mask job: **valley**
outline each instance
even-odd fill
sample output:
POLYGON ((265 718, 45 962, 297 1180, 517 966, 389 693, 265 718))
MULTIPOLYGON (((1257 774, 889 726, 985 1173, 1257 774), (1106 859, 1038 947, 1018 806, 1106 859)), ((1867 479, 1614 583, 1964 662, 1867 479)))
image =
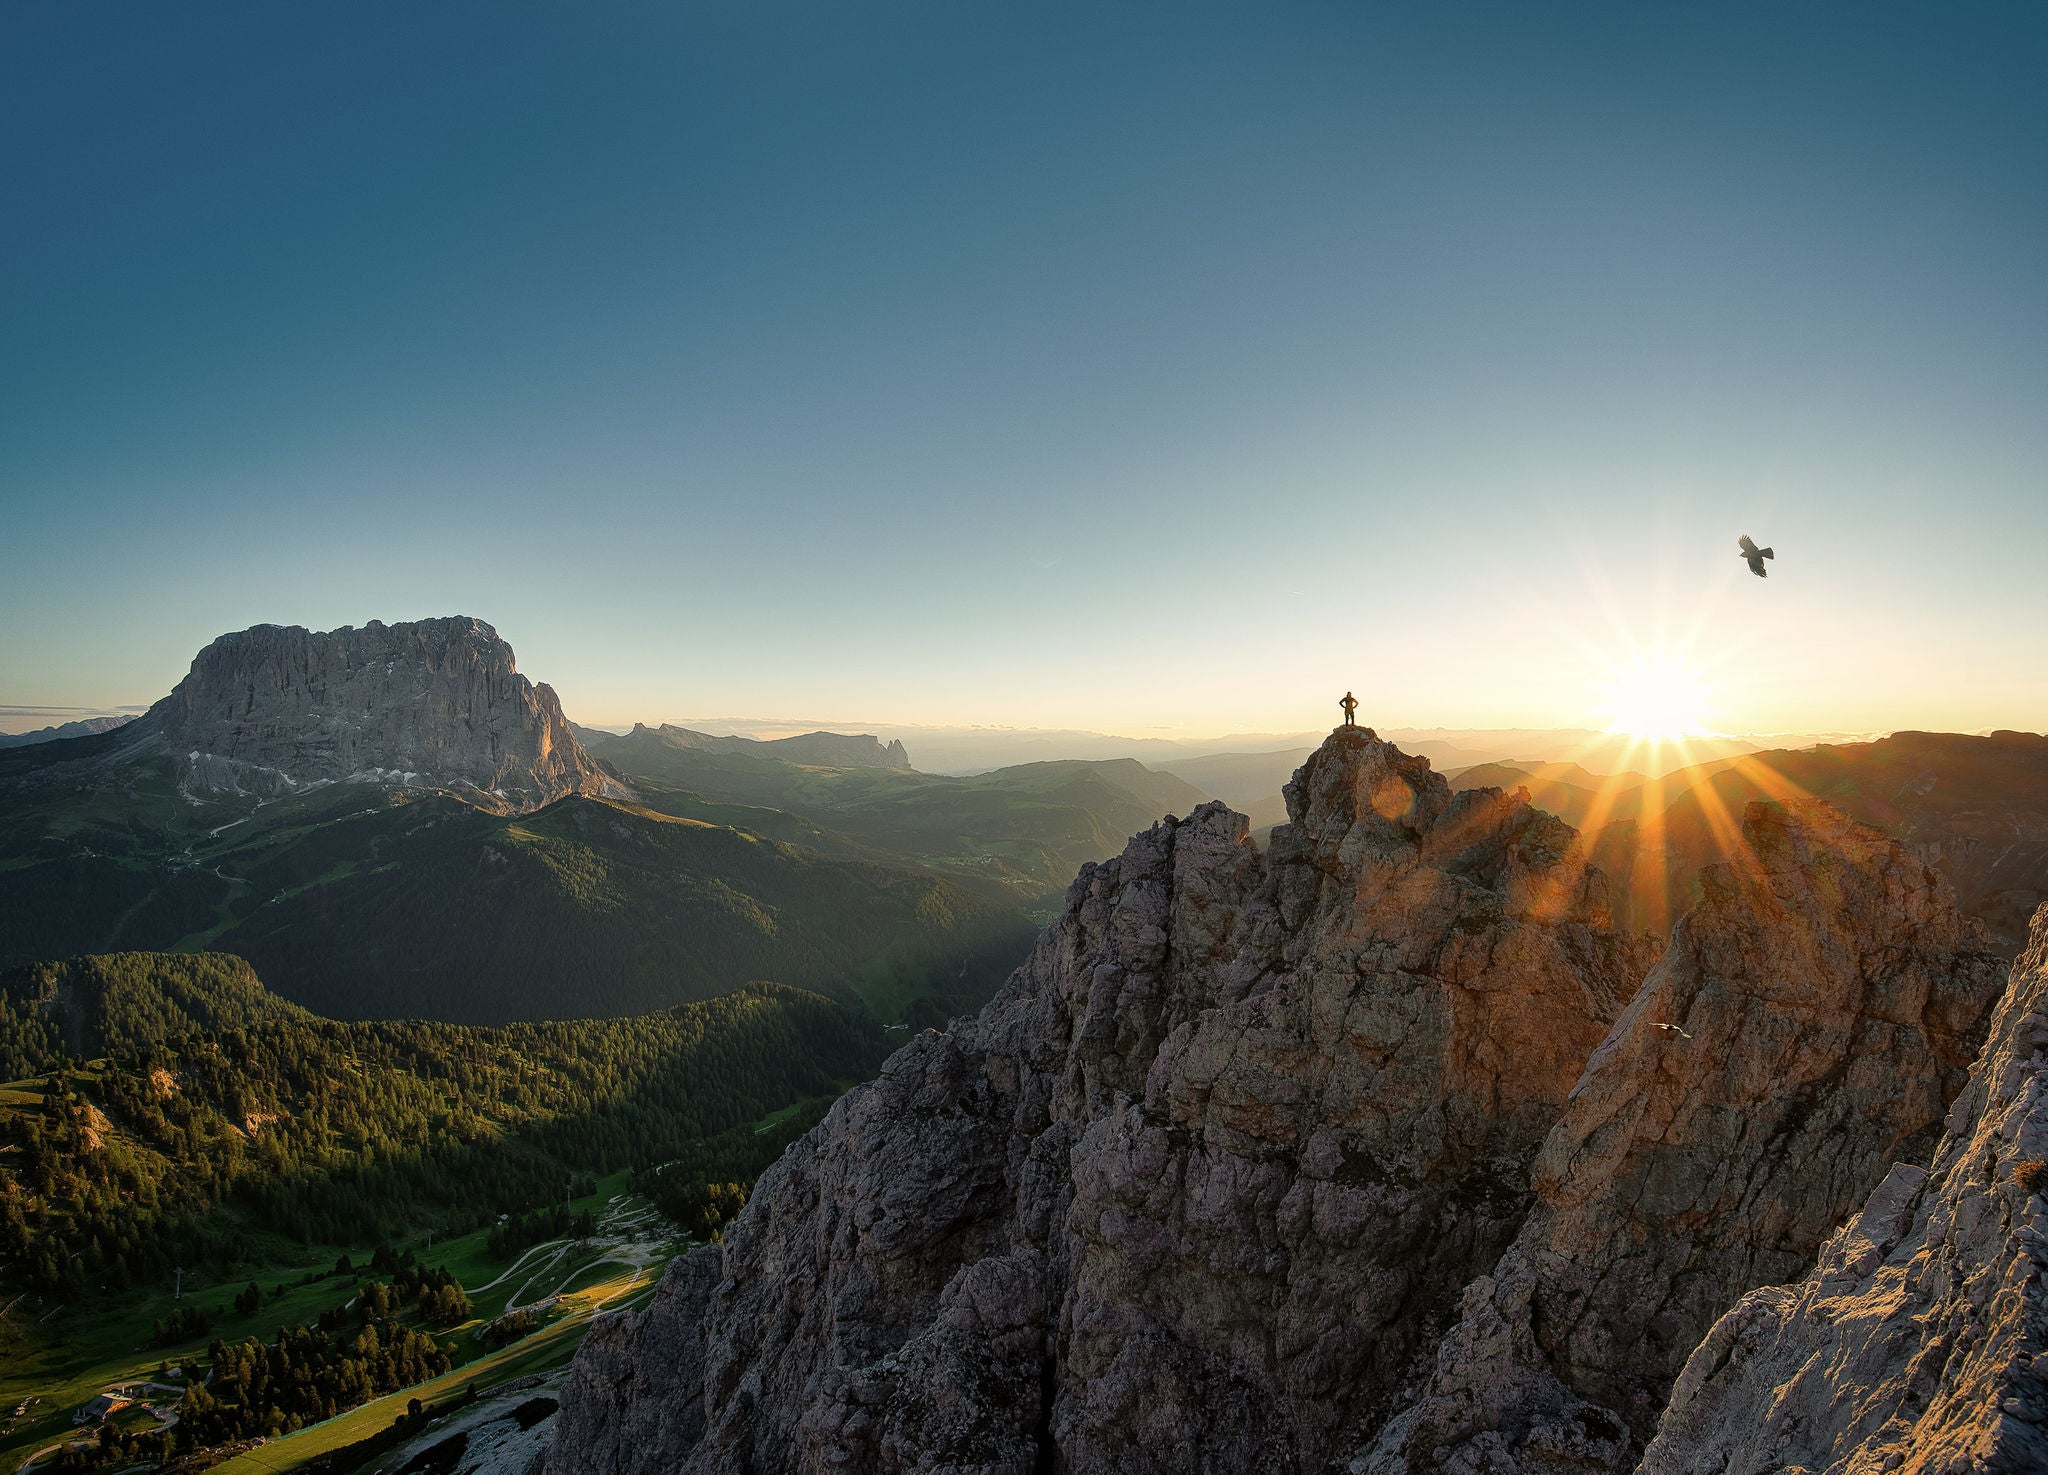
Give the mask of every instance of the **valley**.
MULTIPOLYGON (((41 964, 0 977, 0 1255, 6 1286, 0 1332, 0 1409, 37 1399, 0 1432, 0 1465, 62 1438, 73 1412, 104 1389, 185 1365, 216 1364, 219 1344, 344 1321, 369 1283, 429 1266, 465 1293, 448 1309, 392 1312, 460 1368, 501 1350, 566 1357, 583 1317, 644 1288, 680 1239, 681 1203, 711 1199, 718 1213, 691 1221, 711 1235, 744 1200, 746 1185, 844 1089, 872 1072, 886 1051, 883 1032, 861 1012, 782 985, 753 985, 705 1003, 632 1019, 478 1027, 325 1020, 269 992, 243 960, 225 954, 126 954, 41 964), (508 1311, 548 1303, 508 1335, 483 1334, 508 1311)), ((116 1425, 154 1438, 138 1410, 116 1425)))
MULTIPOLYGON (((1366 1114, 1413 1114, 1405 1089, 1444 1091, 1439 1156, 1379 1165, 1356 1123, 1332 1181, 1346 1188, 1427 1180, 1373 1249, 1376 1283, 1407 1287, 1326 1353, 1363 1359, 1346 1399, 1377 1407, 1467 1281, 1537 1226, 1523 1177, 1578 1065, 1628 1013, 1681 914, 1712 915, 1721 875, 1760 854, 1759 803, 1798 811, 1793 844, 1858 856, 1889 835, 1972 916, 1936 963, 1968 980, 1936 1047, 1952 1077, 1997 951, 2010 957, 2048 883, 2048 739, 1904 733, 1872 743, 1737 753, 1647 774, 1496 756, 1445 771, 1348 726, 1317 748, 1136 758, 1047 759, 955 776, 921 772, 902 742, 820 731, 760 741, 666 725, 613 733, 573 726, 485 624, 460 619, 317 635, 265 626, 211 646, 173 697, 122 727, 0 749, 0 1400, 0 1464, 54 1470, 138 1466, 344 1472, 474 1467, 588 1439, 589 1381, 614 1353, 584 1335, 602 1308, 669 1316, 701 1271, 663 1275, 671 1259, 792 1212, 785 1170, 771 1211, 747 1207, 763 1170, 845 1140, 842 1110, 917 1115, 887 1073, 1005 1015, 1091 927, 1110 926, 1103 1020, 1075 1026, 1077 1113, 1153 1089, 1096 1033, 1109 1028, 1139 1060, 1199 1024, 1272 960, 1182 977, 1189 998, 1150 1001, 1146 938, 1168 938, 1164 959, 1220 957, 1227 917, 1301 919, 1313 896, 1335 933, 1376 928, 1369 952, 1488 999, 1457 1059, 1508 1061, 1485 1090, 1399 1057, 1416 1022, 1373 1015, 1396 1065, 1342 1087, 1381 1093, 1366 1114), (1342 833, 1411 878, 1360 922, 1309 876, 1346 875, 1342 833), (332 681, 417 703, 435 716, 349 725, 324 694, 332 681), (1432 1216, 1453 1238, 1424 1254, 1416 1225, 1432 1216), (137 1394, 87 1430, 73 1414, 137 1394), (173 745, 175 732, 200 732, 218 752, 173 745)), ((1646 1383, 1613 1392, 1639 1445, 1677 1366, 1736 1281, 1715 1281, 1646 1383)), ((1292 1099, 1294 1067, 1272 1065, 1220 1121, 1218 1143, 1274 1130, 1252 1098, 1292 1099)), ((939 1181, 981 1151, 964 1140, 903 1180, 915 1221, 950 1199, 939 1181)), ((1197 1305, 1215 1289, 1196 1274, 1171 1295, 1197 1305)), ((1192 1059, 1174 1092, 1217 1088, 1192 1059)), ((1425 1399, 1415 1416, 1454 1425, 1463 1415, 1425 1399)), ((1089 1186, 1127 1217, 1129 1186, 1089 1186)), ((1120 1449, 1109 1412, 1087 1439, 1120 1449)), ((1919 1096, 1901 1132, 1927 1135, 1919 1096)))

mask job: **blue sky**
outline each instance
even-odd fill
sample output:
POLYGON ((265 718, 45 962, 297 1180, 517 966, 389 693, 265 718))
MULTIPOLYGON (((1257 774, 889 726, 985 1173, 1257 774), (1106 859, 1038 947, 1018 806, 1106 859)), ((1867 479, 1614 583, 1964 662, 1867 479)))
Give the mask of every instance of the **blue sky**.
POLYGON ((1199 733, 1320 727, 1335 689, 1356 687, 1380 725, 1596 725, 1602 685, 1637 655, 1697 670, 1724 731, 2048 725, 2048 13, 2034 6, 344 5, 157 7, 19 3, 0 11, 0 626, 0 703, 88 705, 152 701, 213 634, 265 620, 322 627, 461 611, 491 620, 582 721, 714 712, 1199 733), (1733 553, 1743 530, 1780 550, 1771 580, 1751 580, 1733 553))

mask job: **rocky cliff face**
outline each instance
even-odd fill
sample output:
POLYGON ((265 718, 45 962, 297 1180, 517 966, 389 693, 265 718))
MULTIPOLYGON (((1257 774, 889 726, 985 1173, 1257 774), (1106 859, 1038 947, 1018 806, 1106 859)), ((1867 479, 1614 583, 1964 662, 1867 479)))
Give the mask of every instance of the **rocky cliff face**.
POLYGON ((200 652, 187 676, 135 726, 168 748, 187 786, 209 792, 283 793, 321 782, 363 779, 458 790, 487 802, 524 810, 572 793, 598 794, 616 787, 615 779, 576 741, 552 689, 518 674, 511 647, 481 620, 454 617, 388 625, 377 622, 325 632, 267 624, 220 637, 200 652))
POLYGON ((1929 1169, 1896 1165, 1854 1219, 1830 1240, 1811 1272, 1795 1284, 1755 1291, 1718 1322, 1687 1363, 1641 1467, 1645 1475, 1684 1475, 1697 1470, 1841 1472, 2039 1472, 2048 1466, 2048 1217, 2048 913, 2046 906, 2034 916, 2029 947, 2018 961, 1985 1051, 1953 1108, 1929 1169))
POLYGON ((1391 1414, 1412 1365, 1452 1317, 1460 1289, 1504 1250, 1527 1208, 1527 1166, 1589 1055, 1654 957, 1651 944, 1609 928, 1604 878, 1585 864, 1571 829, 1497 790, 1456 794, 1425 764, 1354 728, 1337 732, 1298 773, 1268 856, 1250 846, 1245 819, 1215 804, 1138 836, 1117 860, 1085 868, 1031 959, 981 1017, 916 1039, 767 1174, 721 1250, 701 1250, 676 1267, 653 1308, 595 1331, 577 1366, 549 1470, 960 1471, 1093 1471, 1316 1470, 1391 1414))
POLYGON ((1702 873, 1702 902, 1675 929, 1671 947, 1590 1061, 1534 1163, 1535 1205, 1501 1264, 1466 1291, 1462 1321, 1440 1350, 1430 1393, 1384 1432, 1365 1468, 1379 1475, 1475 1470, 1626 1469, 1654 1428, 1675 1376, 1714 1321, 1745 1291, 1801 1274, 1825 1239, 1902 1157, 1922 1159, 1967 1071, 2005 971, 1979 926, 1958 916, 1948 884, 1900 845, 1816 802, 1750 805, 1730 861, 1702 873))
POLYGON ((2003 970, 1944 882, 1903 847, 1819 804, 1757 805, 1663 959, 1607 925, 1607 886, 1567 826, 1496 790, 1452 794, 1436 774, 1362 730, 1339 730, 1300 770, 1267 857, 1247 845, 1245 820, 1214 804, 1138 836, 1117 860, 1085 869, 1031 960, 979 1018, 918 1038, 766 1174, 724 1243, 679 1261, 648 1312, 601 1322, 574 1367, 544 1472, 1296 1472, 1390 1475, 1631 1471, 1669 1398, 1645 1471, 1888 1470, 1857 1451, 1905 1452, 1912 1469, 2012 1468, 2047 1400, 2027 1369, 2043 1333, 2032 1255, 2048 1266, 2048 1209, 2008 1185, 2020 1156, 2048 1157, 2048 1120, 2032 1082, 2048 1039, 2039 942, 2028 996, 1956 1110, 1934 1171, 1945 1201, 1898 1161, 1923 1161, 1968 1068, 2003 970), (1926 1207, 1916 1282, 1871 1283, 1918 1193, 1926 1207), (1909 1401, 1872 1415, 1893 1443, 1871 1445, 1856 1357, 1909 1401), (1827 1239, 1873 1190, 1861 1240, 1827 1239), (1743 1293, 1800 1275, 1825 1243, 1818 1277, 1787 1291, 1743 1293), (1861 1329, 1841 1327, 1845 1294, 1869 1294, 1861 1329))

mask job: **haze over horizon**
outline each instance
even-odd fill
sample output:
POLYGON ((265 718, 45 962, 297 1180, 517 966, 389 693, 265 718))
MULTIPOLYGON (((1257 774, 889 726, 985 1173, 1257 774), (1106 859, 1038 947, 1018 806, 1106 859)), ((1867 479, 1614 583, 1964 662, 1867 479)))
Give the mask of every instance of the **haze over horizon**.
POLYGON ((0 242, 0 701, 22 707, 144 706, 169 690, 207 640, 261 621, 327 627, 465 612, 492 622, 576 720, 602 726, 710 710, 1142 734, 1324 731, 1346 686, 1376 727, 1605 728, 1645 668, 1679 673, 1686 692, 1659 720, 1737 734, 2048 728, 2048 416, 2048 21, 2038 9, 1545 8, 1135 7, 493 7, 216 8, 203 28, 179 12, 24 4, 0 14, 0 154, 17 224, 0 242), (1779 554, 1762 582, 1735 555, 1745 531, 1779 554))

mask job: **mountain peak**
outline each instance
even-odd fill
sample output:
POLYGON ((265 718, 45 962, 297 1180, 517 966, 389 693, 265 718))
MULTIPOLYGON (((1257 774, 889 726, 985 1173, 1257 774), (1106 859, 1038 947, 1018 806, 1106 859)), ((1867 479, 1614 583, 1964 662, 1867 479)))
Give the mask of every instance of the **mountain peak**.
POLYGON ((378 621, 318 633, 299 626, 262 624, 215 638, 195 657, 189 674, 138 723, 164 743, 188 788, 211 792, 286 793, 315 784, 358 779, 481 794, 490 805, 528 809, 572 793, 600 794, 617 786, 572 734, 553 689, 519 675, 511 646, 480 618, 453 616, 390 624, 378 621))
POLYGON ((1032 957, 977 1019, 918 1036, 765 1175, 723 1243, 679 1261, 650 1310, 592 1332, 573 1377, 547 1470, 1031 1469, 1042 1463, 1077 1472, 1325 1468, 1352 1427, 1394 1399, 1467 1280, 1493 1262, 1518 1227, 1526 1166, 1653 950, 1605 925, 1601 886, 1565 825, 1496 790, 1454 796, 1427 764, 1357 728, 1330 736, 1290 786, 1291 816, 1261 856, 1244 816, 1213 802, 1139 832, 1117 858, 1084 866, 1032 957))

